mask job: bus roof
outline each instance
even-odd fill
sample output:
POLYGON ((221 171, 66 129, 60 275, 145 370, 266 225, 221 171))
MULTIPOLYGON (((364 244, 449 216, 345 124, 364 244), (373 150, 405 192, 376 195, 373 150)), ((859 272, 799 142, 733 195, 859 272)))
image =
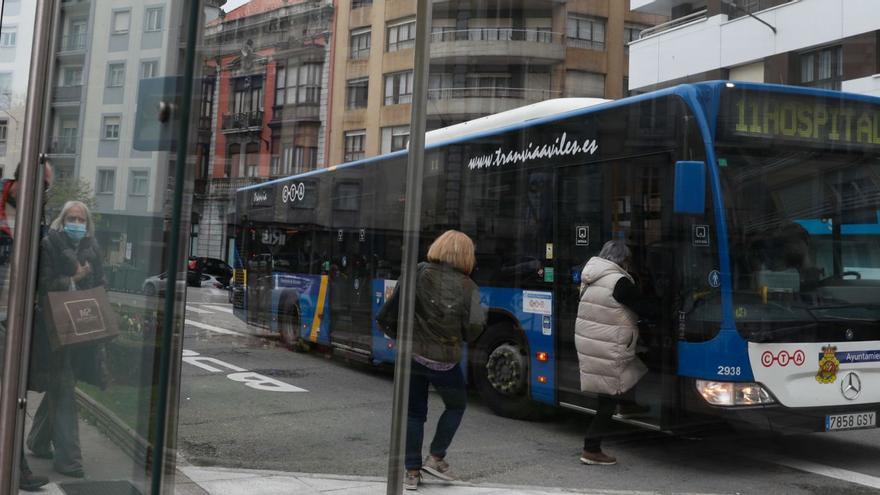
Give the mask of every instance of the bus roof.
POLYGON ((425 133, 425 145, 454 140, 466 136, 481 132, 486 132, 507 127, 511 125, 518 124, 531 120, 542 118, 582 109, 610 101, 602 98, 560 98, 547 100, 464 122, 425 133))

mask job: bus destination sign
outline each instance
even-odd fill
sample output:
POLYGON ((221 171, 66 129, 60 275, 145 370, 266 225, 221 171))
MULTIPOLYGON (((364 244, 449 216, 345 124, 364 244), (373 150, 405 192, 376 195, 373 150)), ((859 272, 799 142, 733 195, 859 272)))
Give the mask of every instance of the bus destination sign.
POLYGON ((786 93, 738 89, 724 93, 719 118, 720 136, 724 139, 748 137, 809 143, 824 146, 839 144, 846 147, 869 147, 880 146, 880 106, 861 101, 839 98, 819 98, 786 93))

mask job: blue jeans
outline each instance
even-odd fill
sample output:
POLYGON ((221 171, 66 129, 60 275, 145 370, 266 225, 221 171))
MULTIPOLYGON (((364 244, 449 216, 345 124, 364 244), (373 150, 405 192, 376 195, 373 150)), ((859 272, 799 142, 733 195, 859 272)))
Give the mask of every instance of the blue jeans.
POLYGON ((411 365, 405 461, 406 470, 420 470, 422 465, 422 448, 424 433, 424 424, 427 418, 429 389, 429 383, 434 386, 444 403, 445 409, 439 419, 430 448, 430 454, 443 459, 460 424, 466 408, 467 398, 466 384, 459 364, 447 371, 434 371, 412 360, 411 365))

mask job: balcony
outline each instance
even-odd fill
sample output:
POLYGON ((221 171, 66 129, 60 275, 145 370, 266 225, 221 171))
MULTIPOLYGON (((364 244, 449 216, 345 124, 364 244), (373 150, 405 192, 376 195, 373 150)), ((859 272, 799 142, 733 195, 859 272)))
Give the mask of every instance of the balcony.
POLYGON ((320 122, 320 106, 316 103, 312 104, 306 103, 302 103, 294 105, 286 105, 273 107, 272 114, 272 118, 269 125, 273 127, 280 125, 307 122, 320 122))
POLYGON ((207 198, 224 199, 231 199, 236 190, 245 187, 264 182, 269 179, 262 177, 238 177, 236 178, 218 178, 196 179, 194 194, 207 198))
POLYGON ((67 10, 76 11, 87 10, 91 0, 61 0, 61 7, 67 10))
POLYGON ((262 129, 264 112, 262 111, 253 111, 251 112, 243 112, 224 114, 222 120, 222 131, 225 133, 240 132, 258 132, 262 129))
POLYGON ((48 150, 48 155, 75 155, 77 150, 77 138, 76 136, 77 132, 75 131, 73 136, 67 136, 52 138, 49 145, 48 150))
POLYGON ((464 88, 450 88, 432 89, 428 91, 428 115, 459 116, 482 116, 509 110, 533 103, 560 97, 561 92, 544 89, 496 87, 468 87, 464 88))
POLYGON ((85 53, 87 41, 87 33, 77 33, 61 37, 58 56, 65 56, 84 55, 85 53))
POLYGON ((451 62, 462 57, 477 58, 475 62, 489 64, 494 63, 509 64, 511 60, 520 59, 523 63, 540 64, 550 64, 563 61, 565 57, 564 38, 561 34, 542 29, 484 28, 474 28, 461 30, 451 30, 431 33, 431 62, 443 62, 446 58, 451 62))
POLYGON ((77 103, 81 101, 82 93, 82 85, 72 85, 70 86, 59 86, 55 87, 52 93, 54 103, 77 103))

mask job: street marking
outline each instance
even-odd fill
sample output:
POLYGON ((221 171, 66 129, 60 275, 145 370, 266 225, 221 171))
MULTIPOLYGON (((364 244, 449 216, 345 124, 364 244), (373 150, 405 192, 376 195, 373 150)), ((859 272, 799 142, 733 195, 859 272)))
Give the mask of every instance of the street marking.
POLYGON ((209 356, 202 356, 198 353, 184 348, 183 353, 182 361, 212 373, 227 373, 217 366, 233 371, 225 376, 232 381, 243 383, 246 387, 261 391, 294 393, 292 392, 308 392, 307 390, 245 369, 240 367, 209 356))
POLYGON ((829 466, 808 461, 772 455, 763 454, 757 456, 767 461, 798 470, 844 481, 877 489, 880 489, 880 477, 873 476, 845 469, 829 466))
POLYGON ((207 324, 194 321, 186 319, 185 324, 198 328, 210 331, 217 333, 228 335, 234 335, 248 337, 252 337, 254 336, 249 334, 226 329, 207 324))
POLYGON ((204 310, 189 304, 188 305, 187 303, 186 308, 187 311, 191 311, 198 314, 211 314, 214 312, 204 310))
POLYGON ((233 314, 233 310, 231 307, 227 307, 215 305, 210 305, 202 304, 203 307, 230 314, 233 314))

